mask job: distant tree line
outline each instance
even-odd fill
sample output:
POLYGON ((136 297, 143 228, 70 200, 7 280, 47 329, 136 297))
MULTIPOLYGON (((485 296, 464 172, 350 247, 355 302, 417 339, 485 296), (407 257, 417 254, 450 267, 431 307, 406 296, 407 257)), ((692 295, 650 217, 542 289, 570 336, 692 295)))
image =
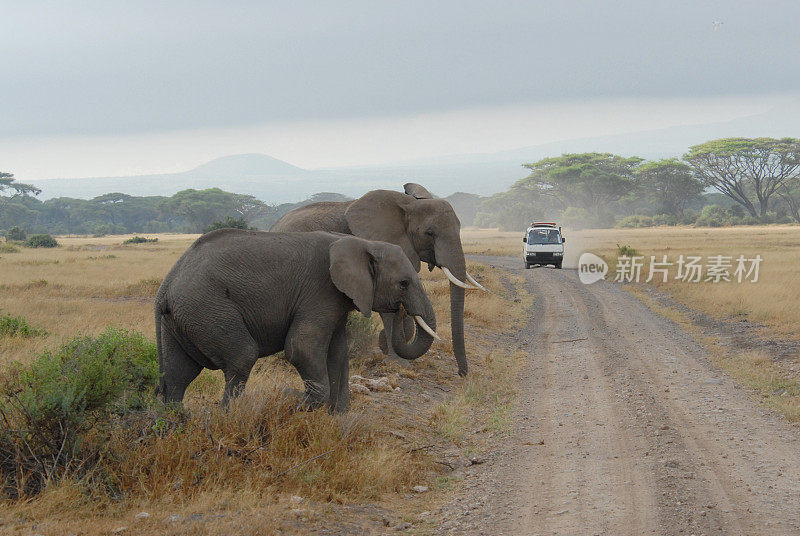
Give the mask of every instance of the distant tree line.
POLYGON ((514 184, 511 189, 483 200, 473 223, 478 226, 518 229, 537 219, 554 219, 567 226, 580 227, 640 226, 690 224, 713 226, 744 224, 800 222, 800 140, 792 138, 725 138, 693 146, 681 159, 673 158, 647 162, 637 157, 627 157, 606 153, 567 154, 523 165, 531 173, 514 184))
MULTIPOLYGON (((792 138, 725 138, 694 146, 682 157, 652 161, 606 153, 566 154, 523 165, 530 173, 505 192, 486 198, 460 191, 446 198, 454 207, 463 226, 498 227, 511 230, 524 227, 534 220, 554 220, 572 228, 690 224, 713 226, 743 224, 800 222, 800 140, 792 138)), ((109 193, 87 200, 64 197, 40 201, 38 187, 17 182, 11 173, 0 173, 0 233, 16 226, 28 234, 106 234, 180 232, 199 233, 222 227, 267 229, 284 214, 300 206, 319 201, 343 201, 351 199, 336 193, 318 193, 301 202, 270 205, 249 195, 226 192, 217 188, 181 191, 170 197, 158 196, 139 197, 120 193, 109 193)))
POLYGON ((0 173, 0 236, 12 228, 18 228, 28 234, 44 233, 55 234, 89 234, 93 235, 174 232, 200 233, 222 227, 254 228, 267 229, 285 213, 301 205, 317 201, 349 199, 339 194, 319 193, 304 202, 270 205, 250 195, 232 193, 216 188, 201 190, 190 189, 181 191, 169 197, 159 196, 138 197, 122 193, 108 193, 89 200, 65 197, 56 198, 43 201, 37 198, 41 190, 31 185, 17 182, 11 173, 0 173))

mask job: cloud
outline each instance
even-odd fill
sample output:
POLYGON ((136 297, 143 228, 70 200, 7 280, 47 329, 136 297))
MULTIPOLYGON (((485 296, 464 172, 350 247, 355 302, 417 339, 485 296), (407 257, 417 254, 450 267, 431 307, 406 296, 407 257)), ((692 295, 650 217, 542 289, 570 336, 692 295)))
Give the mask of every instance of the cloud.
POLYGON ((575 1, 529 2, 467 2, 453 0, 440 2, 94 2, 16 3, 0 7, 0 62, 6 82, 0 86, 0 137, 115 134, 254 125, 265 123, 410 115, 478 107, 525 105, 556 99, 703 97, 718 95, 794 91, 800 82, 796 51, 800 48, 800 36, 795 27, 800 8, 795 2, 780 2, 768 9, 751 2, 597 2, 575 1), (713 20, 725 20, 724 28, 713 32, 713 20))

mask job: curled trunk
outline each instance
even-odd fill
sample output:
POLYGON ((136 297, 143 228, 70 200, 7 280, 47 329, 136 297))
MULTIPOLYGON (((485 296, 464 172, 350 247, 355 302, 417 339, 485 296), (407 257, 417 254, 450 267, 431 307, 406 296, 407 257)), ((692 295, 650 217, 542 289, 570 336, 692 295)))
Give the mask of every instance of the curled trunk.
MULTIPOLYGON (((395 314, 392 329, 392 346, 396 354, 400 357, 407 360, 413 360, 418 358, 426 353, 430 347, 433 341, 433 337, 422 329, 417 326, 412 317, 401 314, 395 314), (408 340, 411 334, 405 330, 409 329, 413 331, 414 336, 412 340, 408 340), (407 320, 411 320, 410 324, 407 320)), ((420 315, 428 326, 435 330, 436 328, 436 321, 434 312, 431 303, 426 299, 427 304, 424 308, 424 314, 420 315)))

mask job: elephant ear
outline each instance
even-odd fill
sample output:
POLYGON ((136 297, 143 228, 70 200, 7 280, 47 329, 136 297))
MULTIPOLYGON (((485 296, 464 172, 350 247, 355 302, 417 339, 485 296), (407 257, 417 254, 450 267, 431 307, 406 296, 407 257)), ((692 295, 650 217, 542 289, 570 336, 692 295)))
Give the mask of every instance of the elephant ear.
POLYGON ((337 289, 352 299, 357 309, 368 318, 371 314, 374 294, 375 259, 365 240, 350 236, 346 236, 332 243, 329 249, 330 263, 329 271, 333 282, 337 289))
POLYGON ((373 190, 352 203, 345 213, 345 218, 352 233, 357 236, 368 240, 381 241, 397 245, 401 247, 417 272, 420 270, 420 259, 414 247, 408 232, 406 212, 416 199, 400 192, 384 190, 373 190))
POLYGON ((406 183, 404 186, 404 190, 407 195, 411 195, 417 199, 433 199, 433 195, 424 187, 416 183, 406 183))

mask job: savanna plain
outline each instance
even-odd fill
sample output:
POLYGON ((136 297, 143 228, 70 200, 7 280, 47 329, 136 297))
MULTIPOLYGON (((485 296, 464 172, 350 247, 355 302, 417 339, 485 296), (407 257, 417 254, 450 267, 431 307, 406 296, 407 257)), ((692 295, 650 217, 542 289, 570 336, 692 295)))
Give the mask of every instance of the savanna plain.
MULTIPOLYGON (((471 371, 466 380, 457 376, 449 340, 448 282, 439 270, 420 274, 436 310, 441 341, 408 368, 387 362, 375 349, 380 320, 353 315, 349 323, 353 406, 348 416, 332 416, 323 410, 299 412, 281 395, 283 387, 300 387, 298 374, 278 356, 261 360, 242 397, 227 412, 218 407, 223 385, 221 373, 206 371, 190 386, 184 408, 164 408, 150 398, 150 385, 143 380, 138 398, 102 415, 86 409, 80 415, 90 423, 36 422, 32 415, 6 413, 0 449, 3 492, 0 531, 10 534, 324 534, 443 533, 442 520, 455 518, 453 501, 470 496, 473 476, 498 462, 497 453, 516 440, 528 390, 521 383, 531 370, 557 367, 560 361, 535 339, 520 340, 544 299, 557 300, 544 286, 552 284, 581 286, 576 278, 555 281, 552 269, 521 270, 522 232, 466 229, 462 237, 470 271, 491 293, 467 293, 465 320, 471 371), (76 426, 79 441, 64 441, 66 423, 76 426), (23 427, 30 435, 19 441, 23 427)), ((595 252, 609 263, 612 278, 623 245, 647 258, 724 255, 762 256, 758 283, 680 281, 672 265, 666 282, 615 284, 706 349, 712 367, 731 378, 754 404, 788 422, 800 421, 799 313, 800 280, 795 264, 800 252, 800 226, 714 228, 675 227, 566 231, 565 279, 583 251, 595 252)), ((164 234, 154 243, 122 244, 129 236, 59 237, 60 248, 0 251, 0 345, 2 396, 12 406, 26 396, 54 397, 52 392, 19 387, 43 376, 56 357, 67 363, 81 352, 154 355, 153 299, 163 276, 197 236, 164 234)), ((567 431, 558 424, 546 439, 520 442, 527 449, 550 444, 567 431)), ((541 518, 562 533, 588 533, 578 529, 541 518)), ((538 320, 538 329, 556 330, 560 325, 552 318, 538 320)), ((546 344, 584 340, 579 332, 546 344)), ((567 510, 554 507, 553 519, 568 519, 567 510)), ((451 533, 472 533, 465 526, 449 524, 451 533)), ((565 407, 584 374, 564 396, 565 407)), ((541 411, 538 402, 529 408, 532 415, 541 411)), ((484 489, 482 494, 499 495, 496 489, 484 489)))

